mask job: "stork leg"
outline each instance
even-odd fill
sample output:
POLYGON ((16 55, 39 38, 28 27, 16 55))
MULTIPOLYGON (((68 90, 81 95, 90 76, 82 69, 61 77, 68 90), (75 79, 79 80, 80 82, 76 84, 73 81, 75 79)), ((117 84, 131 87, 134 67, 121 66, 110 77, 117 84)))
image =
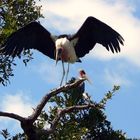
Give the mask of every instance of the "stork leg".
POLYGON ((68 67, 66 73, 66 84, 67 82, 69 70, 69 67, 70 63, 68 63, 68 67))
POLYGON ((60 84, 60 87, 62 85, 65 74, 64 62, 62 61, 63 74, 62 77, 60 84))

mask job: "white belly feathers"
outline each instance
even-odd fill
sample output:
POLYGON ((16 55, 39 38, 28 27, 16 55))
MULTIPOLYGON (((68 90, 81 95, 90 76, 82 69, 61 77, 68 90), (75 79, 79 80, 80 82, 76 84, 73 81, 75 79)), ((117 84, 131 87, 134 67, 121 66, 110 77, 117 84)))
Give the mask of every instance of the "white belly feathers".
POLYGON ((77 58, 74 47, 73 44, 74 46, 73 42, 71 42, 65 37, 63 38, 57 39, 55 42, 56 48, 59 49, 57 48, 62 48, 66 51, 68 56, 67 55, 68 59, 67 61, 70 63, 73 63, 77 61, 77 58))

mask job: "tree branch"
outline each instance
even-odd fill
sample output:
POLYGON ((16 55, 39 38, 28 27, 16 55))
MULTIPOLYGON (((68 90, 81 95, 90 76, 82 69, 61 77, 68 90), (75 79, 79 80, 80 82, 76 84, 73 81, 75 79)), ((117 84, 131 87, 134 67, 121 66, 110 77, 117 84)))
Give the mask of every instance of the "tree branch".
POLYGON ((98 104, 96 104, 92 103, 92 104, 78 105, 68 107, 64 109, 59 109, 57 112, 56 116, 53 120, 51 124, 51 127, 45 130, 41 130, 41 133, 48 134, 53 133, 54 132, 59 121, 61 117, 65 115, 66 113, 70 113, 74 110, 82 110, 86 109, 93 108, 97 107, 103 109, 101 108, 103 107, 98 104))
POLYGON ((95 105, 93 104, 84 105, 80 106, 81 105, 75 106, 73 106, 63 109, 59 112, 58 112, 56 116, 52 122, 52 125, 50 129, 46 130, 38 131, 36 127, 33 124, 37 119, 40 114, 41 114, 42 110, 51 97, 52 97, 62 92, 64 92, 75 87, 76 87, 84 81, 86 79, 78 79, 73 83, 64 85, 64 86, 57 88, 53 90, 45 95, 37 106, 34 111, 29 117, 25 118, 13 113, 1 112, 0 111, 0 116, 2 116, 12 118, 17 120, 21 122, 21 126, 24 131, 24 133, 28 136, 28 140, 36 140, 40 139, 38 137, 40 133, 44 132, 48 134, 53 133, 59 121, 61 116, 62 116, 66 113, 72 112, 73 110, 78 109, 85 109, 91 107, 95 107, 95 105))
POLYGON ((52 97, 60 93, 61 92, 68 91, 66 90, 71 89, 75 87, 76 87, 84 81, 86 79, 80 79, 76 80, 74 83, 70 84, 67 84, 61 87, 57 88, 53 90, 49 93, 46 94, 42 99, 35 109, 32 115, 28 117, 29 120, 33 122, 36 120, 41 113, 42 110, 51 97, 52 97))
POLYGON ((4 112, 0 111, 0 116, 7 117, 14 119, 15 119, 21 122, 25 120, 25 118, 13 113, 4 112))

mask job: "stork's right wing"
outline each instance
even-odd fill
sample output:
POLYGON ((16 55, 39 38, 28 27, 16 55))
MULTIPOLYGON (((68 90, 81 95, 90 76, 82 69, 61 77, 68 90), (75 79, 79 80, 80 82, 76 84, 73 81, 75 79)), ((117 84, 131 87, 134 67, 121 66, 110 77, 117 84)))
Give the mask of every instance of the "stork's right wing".
POLYGON ((100 43, 103 46, 108 50, 110 50, 114 53, 115 51, 118 52, 120 51, 120 44, 124 45, 123 44, 123 40, 124 41, 123 37, 116 31, 106 24, 99 20, 93 17, 88 17, 85 21, 81 27, 77 32, 72 38, 72 41, 74 38, 78 38, 78 40, 75 46, 75 50, 78 57, 82 57, 88 53, 89 53, 89 51, 93 49, 96 43, 100 43))
POLYGON ((0 48, 0 54, 7 55, 14 57, 20 55, 23 50, 30 49, 36 49, 49 57, 53 59, 55 59, 54 52, 55 48, 55 44, 52 38, 51 39, 51 34, 41 25, 37 22, 32 22, 27 25, 13 33, 8 37, 6 41, 0 48))

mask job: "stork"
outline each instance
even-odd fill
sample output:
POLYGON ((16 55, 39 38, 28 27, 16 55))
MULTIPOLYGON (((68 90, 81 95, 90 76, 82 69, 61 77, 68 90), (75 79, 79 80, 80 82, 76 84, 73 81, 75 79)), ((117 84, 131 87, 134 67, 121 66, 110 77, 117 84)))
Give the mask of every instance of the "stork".
MULTIPOLYGON (((83 99, 84 99, 89 102, 90 101, 90 97, 86 91, 85 93, 85 84, 83 81, 80 85, 81 89, 83 89, 83 94, 82 92, 83 99)), ((83 69, 80 69, 79 72, 79 79, 83 79, 87 80, 90 84, 92 83, 89 79, 86 73, 83 69)))
POLYGON ((52 35, 52 34, 39 23, 35 21, 32 22, 21 28, 15 32, 10 35, 5 42, 0 48, 0 54, 13 57, 20 56, 21 52, 24 50, 31 49, 35 49, 41 52, 52 59, 56 60, 56 65, 59 60, 62 60, 63 74, 60 85, 62 84, 65 74, 64 62, 68 62, 68 67, 66 75, 66 80, 68 75, 69 69, 69 65, 70 63, 81 62, 80 58, 85 56, 85 55, 89 53, 89 51, 93 49, 96 43, 98 43, 105 47, 109 52, 110 49, 113 53, 116 52, 120 52, 120 44, 123 45, 124 40, 122 36, 117 32, 109 26, 101 21, 91 16, 89 16, 85 21, 83 24, 76 33, 70 35, 64 34, 57 36, 52 35))
MULTIPOLYGON (((87 95, 89 94, 85 92, 85 81, 82 81, 80 84, 68 92, 70 92, 69 96, 70 94, 72 101, 74 104, 85 103, 85 102, 89 103, 90 99, 89 95, 87 95)), ((73 83, 80 79, 85 80, 89 82, 91 85, 91 81, 89 81, 89 79, 86 73, 83 69, 79 69, 78 72, 79 76, 78 74, 78 77, 73 77, 66 83, 69 84, 73 83)))

